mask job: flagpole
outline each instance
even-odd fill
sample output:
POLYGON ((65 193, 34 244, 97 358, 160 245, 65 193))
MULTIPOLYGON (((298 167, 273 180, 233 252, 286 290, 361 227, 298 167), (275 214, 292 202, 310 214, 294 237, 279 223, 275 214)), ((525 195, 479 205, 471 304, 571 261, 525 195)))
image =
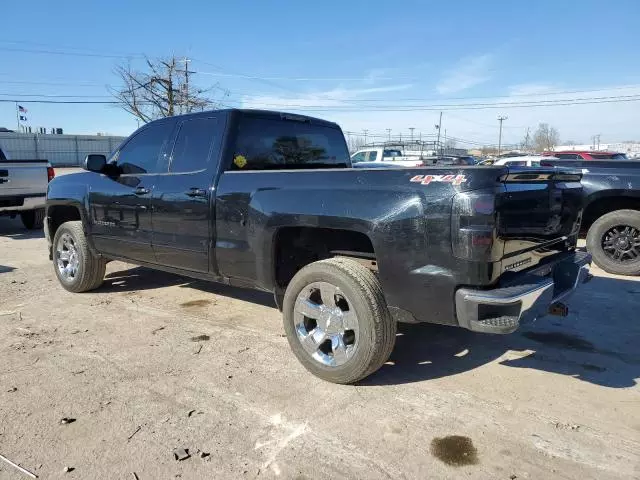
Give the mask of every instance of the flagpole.
POLYGON ((16 102, 16 109, 17 127, 19 134, 20 132, 20 123, 19 112, 18 103, 16 102))

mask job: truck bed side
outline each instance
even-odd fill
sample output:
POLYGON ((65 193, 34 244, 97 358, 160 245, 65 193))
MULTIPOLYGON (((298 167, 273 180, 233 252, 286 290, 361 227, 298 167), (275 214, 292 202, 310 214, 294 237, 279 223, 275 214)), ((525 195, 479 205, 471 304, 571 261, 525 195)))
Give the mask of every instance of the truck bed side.
POLYGON ((545 256, 570 247, 569 237, 577 227, 579 215, 579 193, 552 198, 548 183, 522 185, 512 182, 510 193, 501 180, 509 172, 506 167, 459 167, 455 169, 442 168, 228 172, 221 175, 216 192, 216 259, 220 274, 240 284, 252 285, 267 290, 281 290, 295 270, 295 263, 304 264, 319 258, 304 258, 304 247, 317 240, 314 255, 325 244, 324 255, 331 256, 334 235, 325 236, 326 230, 352 232, 349 242, 368 253, 376 263, 387 301, 391 307, 402 306, 417 318, 436 323, 455 323, 453 298, 456 287, 462 285, 489 286, 497 281, 505 267, 527 258, 523 268, 535 265, 545 256), (452 246, 452 208, 454 195, 482 191, 501 208, 497 224, 474 238, 475 258, 460 258, 454 254, 452 246), (545 243, 549 236, 563 240, 545 245, 544 251, 536 252, 538 246, 545 243), (278 268, 293 261, 292 272, 278 272, 278 268), (549 217, 554 217, 556 224, 549 224, 549 217), (465 180, 454 186, 456 178, 465 180), (498 230, 504 238, 496 238, 498 230))

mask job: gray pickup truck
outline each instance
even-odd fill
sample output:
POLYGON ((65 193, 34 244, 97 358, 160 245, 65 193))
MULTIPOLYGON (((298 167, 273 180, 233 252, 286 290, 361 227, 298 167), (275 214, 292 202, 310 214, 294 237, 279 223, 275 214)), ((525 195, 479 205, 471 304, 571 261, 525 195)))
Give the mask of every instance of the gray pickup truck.
POLYGON ((45 213, 45 205, 48 182, 54 178, 56 172, 47 160, 13 159, 9 159, 7 154, 0 148, 0 216, 8 215, 13 218, 19 214, 23 224, 28 229, 39 229, 43 228, 45 213))

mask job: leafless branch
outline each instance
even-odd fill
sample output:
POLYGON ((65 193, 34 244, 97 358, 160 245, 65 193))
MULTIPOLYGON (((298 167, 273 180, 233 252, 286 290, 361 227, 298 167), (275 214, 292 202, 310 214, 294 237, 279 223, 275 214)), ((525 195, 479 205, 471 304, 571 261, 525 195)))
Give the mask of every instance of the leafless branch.
POLYGON ((121 81, 121 85, 117 88, 110 88, 111 92, 123 109, 146 123, 155 119, 212 108, 216 104, 206 95, 211 89, 201 89, 189 84, 188 72, 181 68, 180 61, 173 57, 164 59, 154 60, 145 57, 145 71, 134 70, 130 64, 119 65, 114 69, 121 81))

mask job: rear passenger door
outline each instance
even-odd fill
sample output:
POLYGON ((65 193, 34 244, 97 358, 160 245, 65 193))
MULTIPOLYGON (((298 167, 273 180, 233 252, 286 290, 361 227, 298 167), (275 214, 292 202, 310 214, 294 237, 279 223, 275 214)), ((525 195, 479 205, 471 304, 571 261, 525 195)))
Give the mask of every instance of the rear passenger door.
POLYGON ((152 244, 158 264, 199 272, 209 272, 213 231, 214 178, 217 172, 221 135, 224 126, 216 116, 188 118, 179 123, 170 156, 169 173, 157 179, 152 199, 152 244))

